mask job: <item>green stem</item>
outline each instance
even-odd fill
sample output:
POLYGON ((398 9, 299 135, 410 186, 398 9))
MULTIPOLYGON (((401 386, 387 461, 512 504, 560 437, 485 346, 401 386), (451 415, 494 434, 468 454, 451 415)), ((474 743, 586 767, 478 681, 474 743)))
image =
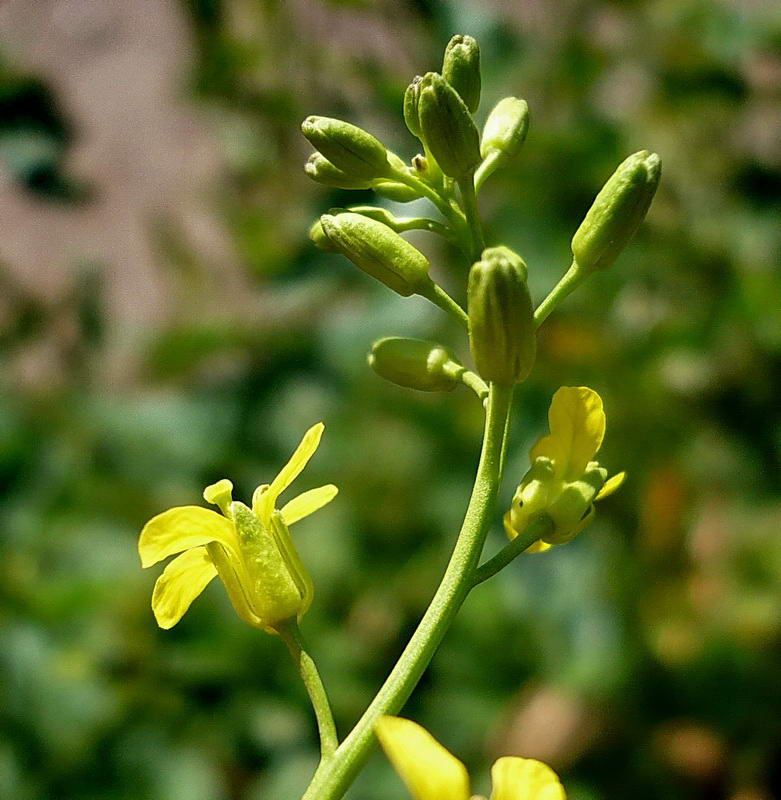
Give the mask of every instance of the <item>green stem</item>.
POLYGON ((398 218, 396 228, 397 232, 403 232, 413 230, 425 230, 439 235, 452 244, 456 246, 460 246, 460 241, 456 233, 448 226, 436 220, 420 217, 415 218, 398 218))
POLYGON ((430 284, 418 289, 417 294, 424 297, 454 318, 463 327, 468 330, 469 322, 467 314, 459 304, 454 300, 437 284, 431 281, 430 284))
POLYGON ((485 247, 485 243, 477 204, 474 178, 471 174, 465 178, 458 181, 467 222, 469 226, 471 237, 471 254, 473 262, 479 260, 481 253, 485 247))
POLYGON ((476 170, 474 180, 476 192, 479 192, 487 179, 496 169, 503 155, 501 151, 494 150, 486 157, 476 170))
POLYGON ((445 633, 470 591, 474 574, 492 518, 501 477, 501 460, 505 427, 511 404, 512 388, 493 384, 490 388, 488 410, 480 460, 474 486, 461 530, 443 579, 430 605, 404 651, 377 695, 352 731, 338 748, 332 759, 322 762, 302 800, 340 800, 369 755, 374 741, 374 726, 380 715, 397 713, 409 697, 432 658, 445 633))
POLYGON ((434 189, 422 180, 410 174, 405 170, 399 170, 393 172, 393 179, 397 181, 413 188, 430 201, 450 223, 456 231, 465 229, 467 223, 463 213, 454 207, 434 189))
POLYGON ((535 311, 534 317, 535 327, 539 327, 563 300, 587 277, 588 273, 583 273, 579 268, 575 261, 554 288, 542 302, 535 311))
POLYGON ((521 534, 504 546, 498 553, 478 567, 473 576, 473 587, 478 585, 492 577, 506 566, 519 555, 543 537, 546 532, 552 529, 552 522, 546 518, 538 518, 521 534))
POLYGON ((278 627, 278 633, 285 643, 298 670, 311 701, 316 718, 319 732, 321 747, 321 759, 325 761, 331 758, 338 746, 338 739, 328 697, 318 670, 313 659, 308 653, 299 628, 296 622, 292 621, 286 625, 278 627))

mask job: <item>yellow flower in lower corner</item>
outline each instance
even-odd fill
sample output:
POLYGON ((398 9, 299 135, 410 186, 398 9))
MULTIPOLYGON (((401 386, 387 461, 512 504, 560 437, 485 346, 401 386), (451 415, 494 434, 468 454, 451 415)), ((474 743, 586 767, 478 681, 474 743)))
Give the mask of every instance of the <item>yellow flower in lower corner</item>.
MULTIPOLYGON (((381 744, 392 764, 407 786, 414 800, 471 800, 469 776, 463 763, 442 746, 423 728, 410 720, 398 717, 384 716, 377 722, 376 731, 381 744)), ((547 765, 535 760, 516 757, 502 757, 495 762, 492 769, 492 791, 490 800, 565 800, 566 796, 558 777, 547 765)))
POLYGON ((253 496, 252 508, 232 500, 232 483, 226 478, 204 489, 204 499, 220 508, 222 514, 197 506, 175 507, 152 518, 141 531, 138 548, 143 568, 179 553, 167 566, 153 588, 152 607, 159 626, 168 630, 178 622, 194 600, 218 574, 238 615, 251 625, 273 632, 282 623, 303 616, 311 603, 314 588, 293 543, 288 526, 316 511, 334 498, 339 490, 331 484, 302 493, 277 511, 276 502, 281 494, 301 472, 317 449, 324 427, 320 422, 308 430, 289 461, 272 482, 258 487, 253 496))
POLYGON ((626 476, 623 471, 608 479, 606 470, 593 460, 603 441, 606 425, 606 420, 601 397, 588 387, 562 387, 554 394, 549 411, 550 433, 537 441, 530 451, 531 467, 524 477, 504 518, 504 526, 510 540, 523 533, 532 522, 541 517, 547 517, 552 524, 552 531, 530 548, 529 552, 541 552, 553 545, 567 542, 583 529, 594 517, 594 503, 610 495, 620 487, 626 476))

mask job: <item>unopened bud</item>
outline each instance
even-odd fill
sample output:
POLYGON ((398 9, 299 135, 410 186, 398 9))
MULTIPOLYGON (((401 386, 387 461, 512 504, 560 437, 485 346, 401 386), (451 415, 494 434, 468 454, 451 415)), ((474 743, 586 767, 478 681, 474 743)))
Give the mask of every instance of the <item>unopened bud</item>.
POLYGON ((369 180, 387 175, 389 171, 388 154, 384 145, 372 135, 360 128, 344 121, 325 117, 309 116, 302 124, 302 132, 312 145, 335 166, 351 177, 369 180))
POLYGON ((314 181, 327 186, 343 189, 368 189, 371 185, 371 181, 350 175, 338 168, 320 153, 313 153, 308 160, 304 168, 307 175, 314 181))
POLYGON ((421 77, 417 76, 406 89, 403 102, 403 115, 406 126, 412 135, 421 139, 421 133, 418 108, 421 77))
POLYGON ((484 126, 481 141, 481 154, 484 159, 494 153, 501 154, 502 160, 509 160, 517 155, 521 148, 528 132, 529 122, 528 106, 525 100, 515 97, 506 97, 498 102, 489 115, 484 126))
POLYGON ((341 252, 339 248, 334 245, 324 232, 320 218, 314 222, 309 231, 309 237, 310 239, 318 249, 328 252, 341 252))
POLYGON ((479 105, 481 89, 480 62, 480 54, 478 42, 472 36, 456 35, 451 38, 445 50, 442 75, 445 79, 456 91, 464 102, 470 112, 475 112, 479 105))
POLYGON ((523 259, 506 246, 485 249, 480 260, 471 267, 468 285, 468 306, 470 330, 470 348, 479 373, 484 379, 507 385, 524 380, 532 369, 536 353, 536 344, 533 308, 526 280, 527 270, 523 259))
POLYGON ((378 375, 397 385, 422 391, 450 391, 458 385, 458 374, 464 370, 454 355, 444 347, 433 342, 416 339, 395 337, 386 337, 375 342, 368 358, 369 365, 378 375))
POLYGON ((359 214, 348 212, 335 215, 323 215, 320 220, 323 231, 333 249, 345 255, 359 268, 403 296, 408 296, 429 285, 431 280, 428 276, 429 262, 422 253, 383 223, 359 214))
POLYGON ((471 173, 480 162, 479 135, 468 109, 459 95, 441 75, 429 72, 421 81, 418 109, 421 130, 424 140, 437 163, 445 174, 456 179, 463 178, 471 173))
POLYGON ((600 191, 572 240, 572 250, 577 268, 584 270, 604 269, 612 264, 643 221, 658 186, 661 172, 661 162, 658 154, 641 151, 630 156, 619 166, 600 191))

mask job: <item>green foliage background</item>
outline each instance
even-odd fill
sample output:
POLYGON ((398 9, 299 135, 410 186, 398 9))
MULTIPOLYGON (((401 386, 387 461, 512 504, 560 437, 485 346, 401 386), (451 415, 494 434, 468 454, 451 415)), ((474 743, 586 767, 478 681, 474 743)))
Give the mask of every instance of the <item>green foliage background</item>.
MULTIPOLYGON (((483 792, 491 760, 506 752, 543 757, 559 770, 573 800, 720 798, 762 800, 781 796, 781 11, 774 1, 661 0, 499 3, 193 1, 172 7, 193 53, 179 98, 203 120, 222 160, 207 201, 236 257, 231 280, 210 272, 200 249, 163 213, 145 218, 158 271, 172 288, 167 314, 146 330, 134 329, 118 363, 113 347, 122 336, 106 294, 111 257, 67 245, 60 256, 70 277, 56 299, 39 295, 4 256, 1 348, 0 463, 0 798, 204 800, 297 798, 316 762, 316 732, 281 643, 241 625, 216 581, 170 633, 157 630, 148 605, 156 570, 141 571, 134 546, 141 524, 164 507, 197 502, 206 483, 230 475, 242 497, 274 474, 307 426, 322 418, 328 426, 321 450, 299 486, 334 481, 342 493, 330 508, 298 526, 297 537, 318 591, 304 627, 330 690, 339 726, 345 732, 370 699, 427 604, 457 532, 476 462, 481 413, 467 392, 425 396, 383 384, 365 365, 365 352, 379 334, 418 335, 458 343, 446 318, 420 300, 394 297, 335 256, 315 251, 305 236, 309 221, 331 206, 370 200, 370 193, 343 193, 308 184, 301 170, 308 149, 297 128, 307 113, 342 116, 369 129, 407 158, 415 152, 401 120, 402 91, 415 73, 437 68, 445 42, 456 31, 478 36, 485 66, 481 116, 506 93, 527 98, 533 121, 523 155, 510 170, 491 179, 481 198, 490 243, 510 244, 529 262, 532 292, 539 301, 568 264, 568 241, 598 188, 625 154, 647 147, 663 155, 663 182, 647 223, 613 269, 594 278, 544 326, 536 370, 518 394, 505 501, 524 472, 528 447, 544 429, 547 404, 557 386, 586 384, 602 393, 609 417, 602 463, 631 477, 584 535, 546 555, 523 558, 473 595, 406 710, 466 761, 483 792), (56 379, 23 380, 19 360, 55 342, 56 379)), ((10 46, 0 69, 0 152, 3 173, 35 207, 86 208, 98 197, 67 160, 79 137, 52 79, 16 62, 10 46)), ((392 800, 405 794, 383 759, 375 757, 349 795, 354 800, 392 800)), ((462 298, 466 268, 452 254, 420 238, 445 286, 462 298)), ((488 546, 503 541, 498 523, 488 546)))

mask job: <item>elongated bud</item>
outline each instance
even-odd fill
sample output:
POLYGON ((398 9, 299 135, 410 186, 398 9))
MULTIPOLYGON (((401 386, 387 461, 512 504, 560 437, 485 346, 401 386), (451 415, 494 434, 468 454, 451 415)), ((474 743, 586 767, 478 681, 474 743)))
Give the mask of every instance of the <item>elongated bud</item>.
POLYGON ((309 116, 302 124, 302 132, 312 145, 336 167, 351 177, 368 180, 386 176, 389 171, 388 154, 384 145, 372 135, 360 128, 344 121, 325 117, 309 116))
POLYGON ((450 84, 439 74, 429 72, 422 78, 420 85, 420 95, 418 107, 421 132, 431 153, 444 173, 453 178, 462 178, 470 174, 480 162, 479 135, 468 109, 464 102, 450 84))
POLYGON ((403 102, 403 113, 405 124, 412 135, 421 139, 421 132, 419 120, 418 108, 421 77, 417 75, 412 83, 406 89, 403 102))
POLYGON ((420 198, 421 195, 414 189, 404 184, 394 181, 377 181, 372 184, 372 188, 380 195, 396 202, 404 203, 413 201, 420 198))
POLYGON ((463 367, 454 355, 444 347, 433 342, 410 338, 388 337, 376 341, 368 358, 369 365, 378 375, 397 385, 422 391, 451 391, 459 383, 457 376, 463 371, 463 367))
POLYGON ((657 154, 646 151, 640 151, 628 157, 616 170, 599 193, 572 240, 572 250, 577 268, 584 270, 604 269, 612 264, 643 221, 658 186, 661 172, 661 161, 657 154))
POLYGON ((480 62, 480 52, 478 42, 471 36, 456 35, 451 38, 445 50, 442 75, 445 79, 456 91, 464 102, 470 112, 475 112, 479 105, 481 89, 480 62))
POLYGON ((334 249, 348 257, 359 268, 403 296, 408 296, 431 283, 428 274, 429 262, 422 253, 383 223, 352 212, 335 215, 323 215, 320 220, 325 235, 334 249))
POLYGON ((489 115, 484 126, 481 141, 481 154, 484 159, 493 153, 500 153, 503 160, 509 160, 517 155, 521 148, 527 135, 529 124, 529 117, 528 106, 525 100, 515 97, 506 97, 498 102, 489 115))
POLYGON ((318 249, 328 252, 341 252, 341 250, 332 243, 325 233, 320 218, 314 222, 309 231, 309 237, 310 239, 318 249))
POLYGON ((471 266, 468 285, 468 306, 470 329, 470 348, 479 373, 486 380, 507 385, 525 380, 533 365, 536 352, 536 343, 532 304, 526 281, 527 271, 524 261, 509 248, 501 246, 484 250, 480 261, 471 266))
POLYGON ((308 160, 304 168, 307 175, 314 181, 327 186, 343 189, 369 189, 372 183, 368 180, 352 176, 339 169, 320 153, 313 153, 308 160))

